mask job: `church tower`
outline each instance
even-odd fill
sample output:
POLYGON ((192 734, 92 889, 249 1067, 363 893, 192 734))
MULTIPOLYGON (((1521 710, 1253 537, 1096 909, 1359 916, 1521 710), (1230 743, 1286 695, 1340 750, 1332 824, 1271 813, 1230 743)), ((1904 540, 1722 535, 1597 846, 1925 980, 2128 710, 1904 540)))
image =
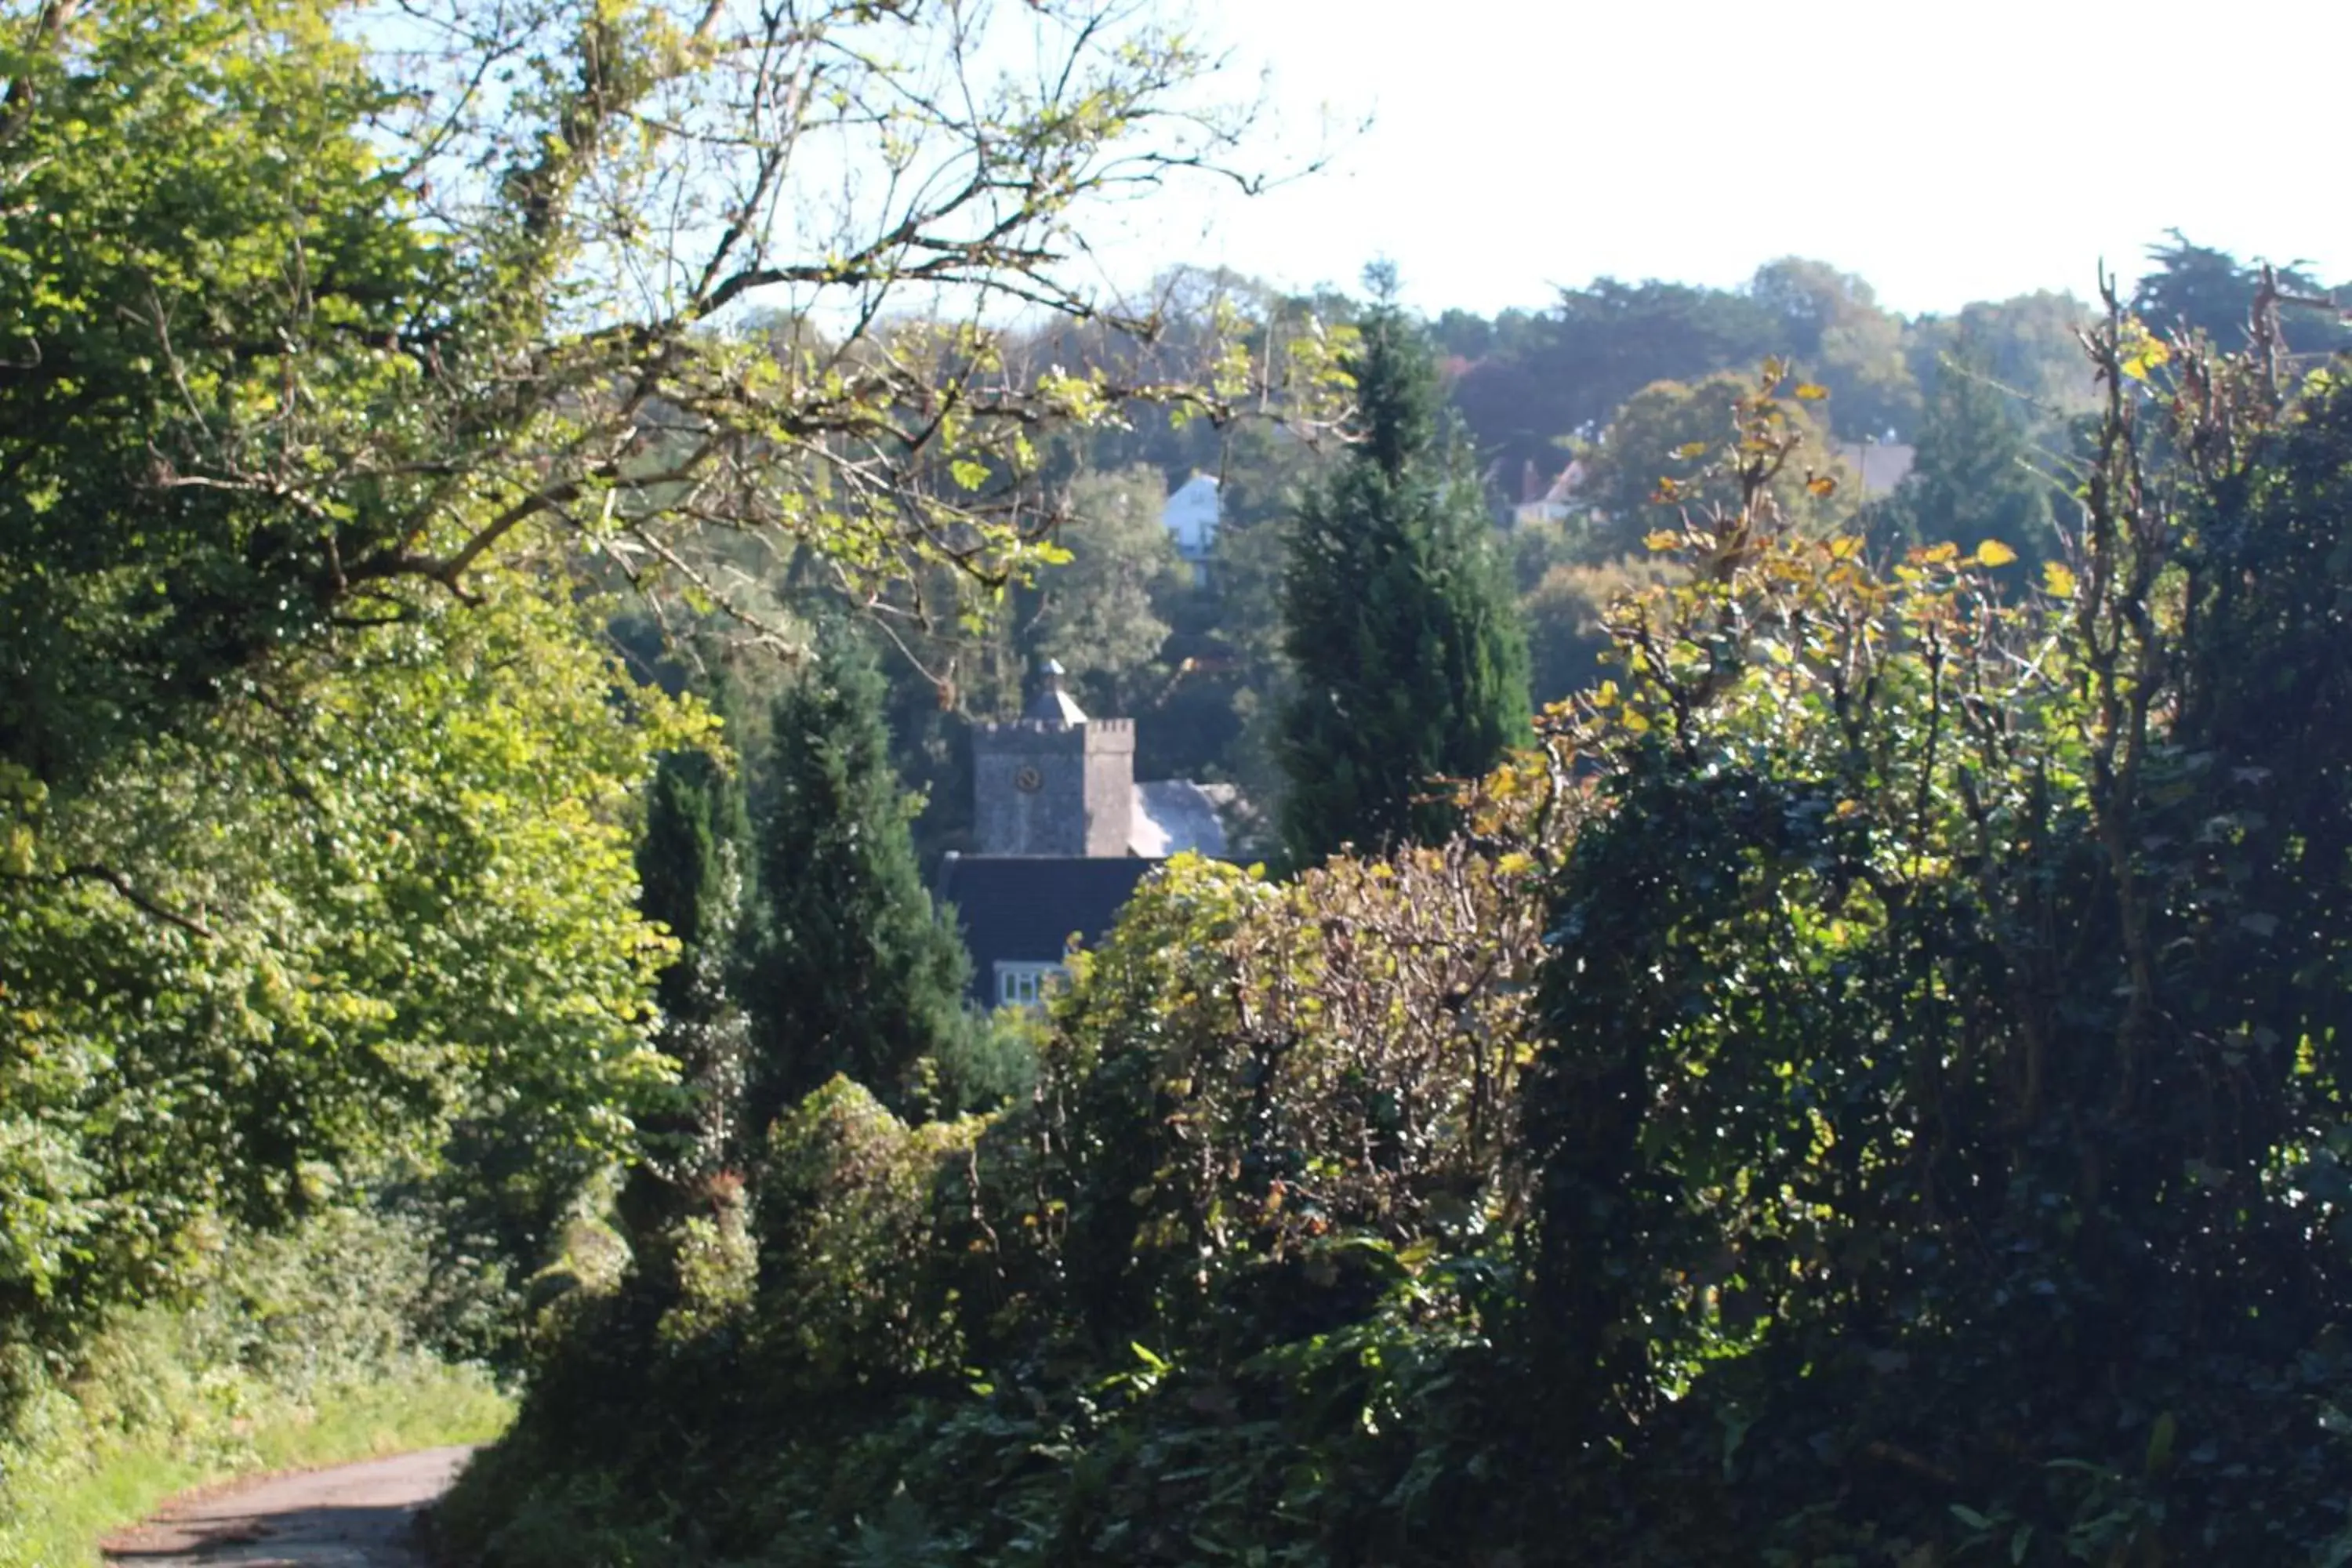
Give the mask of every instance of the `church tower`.
POLYGON ((1099 858, 1129 856, 1133 825, 1135 735, 1131 720, 1090 719, 1066 689, 1064 667, 1050 658, 1041 668, 1039 688, 1017 721, 980 724, 972 730, 977 853, 983 856, 1099 858))

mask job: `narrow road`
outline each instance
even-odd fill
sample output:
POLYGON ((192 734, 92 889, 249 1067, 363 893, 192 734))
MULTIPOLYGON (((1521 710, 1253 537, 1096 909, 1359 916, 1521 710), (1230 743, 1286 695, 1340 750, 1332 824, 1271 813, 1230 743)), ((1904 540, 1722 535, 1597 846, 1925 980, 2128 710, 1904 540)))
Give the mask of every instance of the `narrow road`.
POLYGON ((104 1544, 108 1563, 141 1568, 424 1568, 410 1542, 417 1513, 446 1489, 473 1449, 457 1446, 267 1479, 183 1498, 143 1524, 113 1536, 104 1544))

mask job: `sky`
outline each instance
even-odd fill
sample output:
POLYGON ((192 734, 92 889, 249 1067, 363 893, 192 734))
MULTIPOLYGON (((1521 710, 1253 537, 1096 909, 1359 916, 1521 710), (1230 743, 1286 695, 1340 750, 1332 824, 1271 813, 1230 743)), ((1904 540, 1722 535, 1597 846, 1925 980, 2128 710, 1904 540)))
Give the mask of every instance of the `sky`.
POLYGON ((1289 288, 1355 284, 1368 258, 1393 259, 1408 302, 1420 310, 1542 308, 1558 289, 1603 274, 1729 286, 1780 255, 1815 257, 1865 278, 1889 307, 1917 314, 2046 288, 2092 295, 2102 259, 2128 280, 2168 227, 2248 258, 2305 261, 2324 280, 2352 280, 2352 153, 2333 84, 2352 75, 2352 2, 2334 0, 2191 6, 2174 0, 2018 0, 1732 3, 1717 0, 1193 0, 1199 27, 1231 54, 1227 85, 1265 104, 1261 149, 1276 166, 1328 151, 1328 167, 1254 199, 1200 192, 1152 205, 1148 225, 1113 239, 1110 266, 1121 271, 1179 260, 1229 266, 1289 288))

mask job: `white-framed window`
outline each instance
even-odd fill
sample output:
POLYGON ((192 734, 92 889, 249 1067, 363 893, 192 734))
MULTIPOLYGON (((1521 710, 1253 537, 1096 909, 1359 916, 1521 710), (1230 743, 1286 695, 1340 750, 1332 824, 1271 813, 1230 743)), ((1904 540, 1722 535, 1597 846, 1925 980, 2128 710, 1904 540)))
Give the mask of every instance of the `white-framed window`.
POLYGON ((1065 966, 1057 963, 997 962, 994 965, 998 1005, 1029 1007, 1040 1006, 1049 979, 1066 973, 1065 966))

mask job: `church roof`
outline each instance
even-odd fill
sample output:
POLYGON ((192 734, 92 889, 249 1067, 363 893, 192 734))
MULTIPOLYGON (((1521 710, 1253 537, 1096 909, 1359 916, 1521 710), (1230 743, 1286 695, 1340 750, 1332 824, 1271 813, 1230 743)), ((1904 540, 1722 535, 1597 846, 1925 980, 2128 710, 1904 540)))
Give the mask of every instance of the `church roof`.
POLYGON ((952 906, 972 961, 971 997, 983 1005, 993 1003, 995 963, 1061 963, 1073 939, 1082 945, 1097 942, 1108 932, 1139 881, 1161 861, 1139 857, 1000 857, 950 854, 941 864, 937 888, 938 901, 952 906))

